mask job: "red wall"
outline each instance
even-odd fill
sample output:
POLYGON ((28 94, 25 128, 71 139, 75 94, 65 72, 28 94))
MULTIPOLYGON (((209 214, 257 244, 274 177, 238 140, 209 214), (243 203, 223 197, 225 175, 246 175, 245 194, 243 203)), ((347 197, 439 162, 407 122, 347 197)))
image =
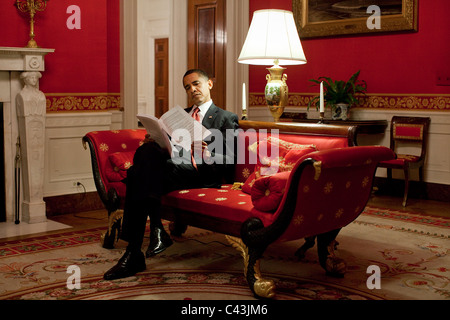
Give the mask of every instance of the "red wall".
MULTIPOLYGON (((317 93, 317 88, 311 86, 310 79, 322 76, 329 76, 338 79, 346 79, 357 70, 361 70, 361 78, 367 81, 369 94, 430 95, 450 95, 450 86, 436 86, 437 73, 450 76, 450 21, 447 17, 450 10, 450 0, 435 0, 433 1, 419 1, 419 31, 415 33, 391 33, 383 35, 369 35, 347 36, 324 39, 301 40, 308 61, 306 65, 289 67, 287 71, 289 89, 290 93, 317 93)), ((69 99, 49 99, 52 111, 67 110, 65 111, 83 110, 86 100, 72 103, 71 95, 91 94, 93 102, 85 109, 93 110, 104 109, 103 102, 97 103, 95 99, 100 94, 115 95, 112 99, 114 105, 105 108, 118 108, 120 87, 120 23, 119 0, 52 0, 45 11, 36 14, 36 42, 42 47, 56 49, 55 53, 48 55, 46 59, 46 72, 40 83, 42 90, 48 95, 66 95, 69 99), (66 22, 70 15, 66 11, 70 5, 78 5, 81 9, 81 30, 69 30, 66 26, 66 22), (65 108, 60 108, 61 104, 69 102, 73 104, 65 108)), ((11 47, 21 47, 27 44, 29 30, 29 17, 19 12, 14 5, 14 0, 2 0, 0 6, 0 46, 11 47)), ((263 93, 266 82, 266 71, 264 67, 250 66, 250 77, 249 90, 253 93, 263 93)), ((255 10, 271 8, 292 10, 292 0, 250 0, 250 17, 255 10)), ((445 96, 445 105, 442 109, 450 111, 449 97, 445 96)))
MULTIPOLYGON (((49 1, 45 11, 36 13, 35 32, 38 46, 45 48, 53 48, 56 52, 46 56, 46 69, 45 74, 40 83, 40 87, 46 94, 67 93, 120 93, 120 43, 119 0, 59 0, 49 1), (67 8, 71 5, 78 5, 81 10, 81 30, 69 30, 66 25, 66 21, 73 13, 67 13, 67 8)), ((29 25, 29 15, 20 13, 14 5, 14 0, 2 0, 0 6, 0 46, 7 47, 25 47, 28 41, 29 25)))
MULTIPOLYGON (((365 35, 301 40, 308 61, 307 65, 287 67, 289 92, 314 93, 318 90, 307 80, 321 76, 329 76, 336 79, 347 80, 356 70, 361 70, 360 78, 366 80, 368 84, 368 93, 383 94, 450 94, 450 86, 436 86, 437 73, 441 73, 450 76, 450 21, 448 17, 450 13, 450 0, 436 0, 432 1, 419 1, 419 7, 418 32, 410 33, 391 33, 383 35, 365 35)), ((292 10, 292 0, 250 0, 250 18, 255 10, 266 9, 277 9, 292 10)), ((264 67, 250 66, 249 92, 262 93, 266 84, 265 77, 267 73, 264 67)))

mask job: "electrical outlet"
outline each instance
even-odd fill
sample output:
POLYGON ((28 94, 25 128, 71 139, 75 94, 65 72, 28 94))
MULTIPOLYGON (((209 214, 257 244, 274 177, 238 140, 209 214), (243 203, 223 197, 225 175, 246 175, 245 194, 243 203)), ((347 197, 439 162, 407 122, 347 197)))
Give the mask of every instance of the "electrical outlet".
POLYGON ((442 73, 438 73, 436 79, 436 85, 441 86, 450 86, 450 71, 449 73, 441 72, 442 73))

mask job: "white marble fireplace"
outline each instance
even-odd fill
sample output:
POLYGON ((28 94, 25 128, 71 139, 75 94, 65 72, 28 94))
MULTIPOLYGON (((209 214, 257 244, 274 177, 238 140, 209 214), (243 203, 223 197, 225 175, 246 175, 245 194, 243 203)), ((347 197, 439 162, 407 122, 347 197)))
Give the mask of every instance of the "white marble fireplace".
POLYGON ((45 133, 45 117, 46 109, 45 96, 39 89, 39 79, 45 70, 45 56, 55 50, 38 48, 37 49, 0 47, 0 100, 3 104, 4 128, 5 174, 6 217, 9 222, 15 220, 15 194, 16 144, 20 135, 20 171, 21 175, 20 214, 20 221, 31 224, 46 221, 46 211, 43 196, 45 133))

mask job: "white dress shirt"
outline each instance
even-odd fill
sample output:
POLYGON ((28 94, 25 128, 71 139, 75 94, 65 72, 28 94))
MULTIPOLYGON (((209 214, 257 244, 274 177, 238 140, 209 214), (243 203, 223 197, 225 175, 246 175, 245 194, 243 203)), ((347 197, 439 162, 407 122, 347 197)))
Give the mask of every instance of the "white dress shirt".
MULTIPOLYGON (((199 106, 197 107, 200 109, 198 115, 199 113, 200 118, 200 122, 202 122, 204 118, 204 117, 209 109, 213 102, 214 101, 210 100, 199 106)), ((193 113, 196 108, 196 106, 195 105, 189 113, 189 114, 191 117, 193 113)))

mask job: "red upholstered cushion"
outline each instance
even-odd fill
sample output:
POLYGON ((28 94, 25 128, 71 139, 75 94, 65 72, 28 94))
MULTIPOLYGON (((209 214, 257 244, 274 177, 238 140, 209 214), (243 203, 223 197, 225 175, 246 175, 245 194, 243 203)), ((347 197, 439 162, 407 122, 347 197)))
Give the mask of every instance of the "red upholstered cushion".
POLYGON ((145 137, 146 131, 145 129, 137 129, 135 130, 126 129, 122 130, 115 130, 95 131, 87 133, 86 137, 92 142, 100 171, 100 176, 107 192, 112 188, 116 189, 120 197, 125 197, 125 184, 119 181, 123 179, 117 171, 114 175, 114 169, 109 156, 116 152, 134 152, 142 144, 145 137), (114 181, 109 179, 114 177, 114 181))
POLYGON ((309 148, 299 149, 293 149, 288 152, 285 157, 284 170, 279 170, 282 171, 291 171, 299 159, 303 156, 312 152, 314 152, 318 150, 314 147, 307 147, 309 148))
POLYGON ((257 179, 261 176, 265 176, 274 174, 278 172, 290 171, 298 158, 304 154, 312 152, 317 150, 316 146, 310 144, 306 145, 289 142, 283 140, 272 136, 271 136, 264 140, 258 143, 257 150, 257 163, 255 169, 257 179), (285 161, 287 154, 294 149, 295 151, 290 158, 290 162, 285 161))
POLYGON ((117 182, 121 181, 125 178, 127 174, 127 170, 132 166, 133 162, 134 151, 130 151, 128 152, 116 152, 109 155, 109 159, 111 166, 107 166, 105 169, 106 176, 110 182, 117 182))
POLYGON ((239 190, 233 190, 231 185, 222 185, 221 189, 212 188, 190 189, 173 191, 167 194, 162 197, 162 205, 172 207, 183 210, 191 211, 208 216, 224 219, 228 221, 236 221, 241 223, 252 217, 260 218, 265 226, 270 225, 275 220, 275 215, 260 211, 255 208, 252 203, 251 196, 239 190))
POLYGON ((400 167, 404 167, 406 163, 411 162, 416 162, 420 160, 420 158, 419 156, 411 155, 404 155, 398 154, 396 159, 394 159, 386 161, 382 161, 379 163, 383 164, 392 165, 400 167))
POLYGON ((423 138, 423 127, 422 125, 414 124, 396 124, 394 127, 394 138, 399 139, 420 140, 424 139, 423 138))
POLYGON ((251 190, 251 196, 252 202, 255 208, 262 211, 267 212, 275 212, 279 205, 285 192, 286 183, 290 175, 291 171, 286 171, 277 173, 271 176, 265 176, 260 178, 255 181, 251 190))
MULTIPOLYGON (((259 141, 266 139, 269 134, 274 135, 273 133, 269 131, 248 129, 250 130, 241 131, 238 137, 238 159, 235 168, 235 182, 240 182, 244 183, 254 171, 254 167, 256 163, 256 155, 247 150, 249 146, 259 141)), ((287 142, 306 145, 311 144, 316 146, 318 150, 323 150, 348 147, 349 141, 347 137, 338 137, 314 135, 293 134, 285 133, 274 134, 279 138, 287 142)))
POLYGON ((251 190, 257 178, 256 177, 256 173, 254 172, 253 171, 242 186, 242 191, 248 194, 251 194, 251 190))
POLYGON ((412 155, 408 155, 398 154, 397 156, 397 160, 400 160, 408 162, 416 162, 421 158, 418 156, 412 155))
POLYGON ((312 152, 317 151, 317 146, 309 144, 307 145, 293 143, 271 136, 249 147, 249 150, 257 153, 257 161, 254 172, 249 175, 242 188, 243 191, 250 194, 252 187, 256 180, 263 176, 269 176, 280 172, 291 171, 298 159, 304 155, 312 152))
POLYGON ((115 171, 112 166, 107 166, 105 169, 105 174, 108 180, 108 182, 119 182, 126 178, 126 172, 124 172, 125 174, 122 173, 122 175, 119 171, 115 171))
POLYGON ((133 163, 134 151, 130 151, 132 152, 117 152, 110 155, 109 158, 113 166, 119 170, 127 170, 131 167, 133 163))
POLYGON ((162 204, 184 210, 192 210, 206 215, 220 218, 223 217, 229 220, 242 222, 251 217, 251 212, 253 207, 250 195, 246 194, 239 190, 232 189, 231 185, 222 185, 221 189, 212 188, 190 189, 173 191, 167 194, 162 197, 162 204))

